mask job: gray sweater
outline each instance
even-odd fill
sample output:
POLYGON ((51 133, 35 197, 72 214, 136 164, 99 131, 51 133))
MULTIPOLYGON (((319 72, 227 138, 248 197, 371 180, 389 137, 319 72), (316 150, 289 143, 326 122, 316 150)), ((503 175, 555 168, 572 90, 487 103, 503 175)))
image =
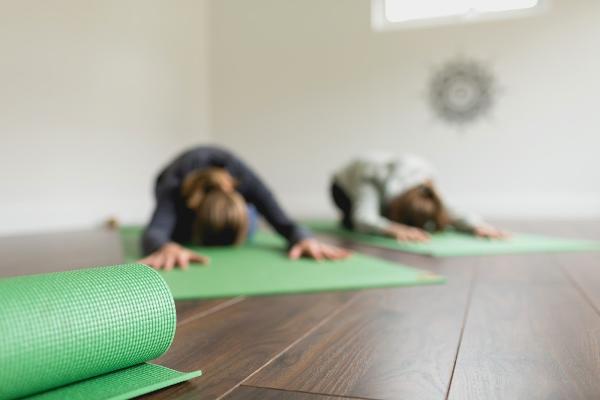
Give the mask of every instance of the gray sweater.
MULTIPOLYGON (((356 230, 367 233, 381 234, 393 223, 382 215, 382 209, 395 197, 414 187, 432 180, 435 174, 434 169, 428 162, 421 158, 413 155, 396 156, 383 153, 373 153, 364 155, 353 160, 337 171, 334 175, 334 182, 344 190, 352 202, 352 221, 356 230)), ((476 226, 485 224, 478 216, 461 213, 449 207, 449 212, 452 225, 459 230, 470 231, 476 226)))

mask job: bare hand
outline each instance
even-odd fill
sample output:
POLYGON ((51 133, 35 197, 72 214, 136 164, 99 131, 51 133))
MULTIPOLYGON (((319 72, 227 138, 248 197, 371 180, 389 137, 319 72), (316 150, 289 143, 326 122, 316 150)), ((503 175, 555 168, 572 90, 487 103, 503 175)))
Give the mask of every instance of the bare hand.
POLYGON ((506 239, 510 237, 510 234, 491 226, 480 226, 473 228, 473 232, 476 236, 484 238, 497 239, 506 239))
POLYGON ((387 235, 392 237, 399 241, 419 242, 423 242, 428 241, 430 237, 428 233, 421 229, 401 224, 394 224, 389 226, 385 232, 387 235))
POLYGON ((301 241, 292 246, 288 253, 290 259, 296 260, 303 256, 305 256, 319 261, 322 260, 337 260, 344 259, 350 256, 351 252, 345 249, 322 243, 313 238, 309 238, 301 241))
POLYGON ((163 269, 166 271, 172 270, 176 265, 183 269, 187 269, 190 262, 196 262, 202 264, 208 264, 210 261, 208 257, 195 253, 176 243, 171 242, 164 245, 156 251, 144 258, 138 261, 138 262, 152 267, 156 269, 163 269))

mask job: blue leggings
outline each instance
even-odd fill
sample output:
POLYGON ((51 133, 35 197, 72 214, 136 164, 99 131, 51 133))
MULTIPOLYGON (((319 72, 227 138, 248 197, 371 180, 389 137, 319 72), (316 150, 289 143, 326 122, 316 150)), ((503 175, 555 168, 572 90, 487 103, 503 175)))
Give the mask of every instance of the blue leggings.
POLYGON ((258 211, 256 210, 255 206, 251 204, 247 204, 248 226, 248 232, 247 236, 246 241, 250 241, 258 229, 259 217, 258 211))

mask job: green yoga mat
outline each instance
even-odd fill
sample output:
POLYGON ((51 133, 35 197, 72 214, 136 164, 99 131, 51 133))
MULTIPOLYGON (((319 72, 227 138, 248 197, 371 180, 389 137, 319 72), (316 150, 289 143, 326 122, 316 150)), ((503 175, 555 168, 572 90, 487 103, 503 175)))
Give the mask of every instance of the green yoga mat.
POLYGON ((454 231, 448 231, 434 234, 428 242, 422 243, 400 242, 391 238, 354 232, 343 228, 335 221, 312 221, 305 224, 316 233, 334 236, 363 244, 392 249, 407 252, 439 257, 489 255, 526 253, 547 252, 600 251, 600 242, 581 240, 566 239, 519 233, 512 234, 510 238, 499 240, 480 238, 454 231))
POLYGON ((199 376, 202 372, 182 373, 161 366, 144 363, 162 355, 170 346, 175 333, 176 317, 173 298, 165 282, 155 270, 139 264, 130 264, 10 278, 0 280, 0 400, 23 398, 40 400, 69 399, 103 400, 128 399, 199 376))
MULTIPOLYGON (((307 259, 292 261, 286 257, 284 241, 271 234, 260 232, 253 237, 252 242, 238 247, 225 247, 191 248, 211 258, 211 263, 207 266, 192 265, 187 271, 178 269, 161 273, 176 299, 217 298, 237 296, 268 295, 336 290, 349 290, 369 288, 416 285, 438 283, 444 282, 444 278, 425 271, 354 253, 349 259, 339 261, 319 262, 307 259)), ((137 227, 128 227, 120 229, 126 259, 131 262, 140 258, 140 242, 141 229, 137 227)))

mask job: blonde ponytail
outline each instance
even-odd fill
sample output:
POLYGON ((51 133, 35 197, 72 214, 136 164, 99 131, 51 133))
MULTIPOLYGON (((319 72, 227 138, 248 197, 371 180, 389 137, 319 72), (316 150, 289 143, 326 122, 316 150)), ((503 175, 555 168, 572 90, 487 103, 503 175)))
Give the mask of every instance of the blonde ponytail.
POLYGON ((214 190, 226 192, 232 192, 237 185, 237 181, 223 168, 209 168, 207 169, 194 171, 188 174, 184 180, 181 190, 181 192, 186 201, 188 208, 195 210, 199 208, 208 193, 214 190))
POLYGON ((211 168, 192 172, 185 178, 181 189, 181 193, 186 203, 187 207, 195 211, 197 219, 194 228, 194 242, 201 245, 226 245, 242 243, 246 238, 248 227, 247 205, 244 199, 236 190, 237 182, 224 168, 211 168))

